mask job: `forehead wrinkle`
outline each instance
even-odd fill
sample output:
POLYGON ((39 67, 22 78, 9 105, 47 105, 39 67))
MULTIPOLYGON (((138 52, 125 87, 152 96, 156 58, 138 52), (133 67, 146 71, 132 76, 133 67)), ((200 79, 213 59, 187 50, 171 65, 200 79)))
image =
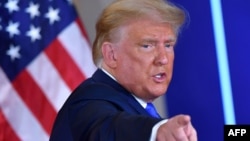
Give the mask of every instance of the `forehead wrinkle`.
MULTIPOLYGON (((156 43, 161 42, 161 39, 156 38, 158 37, 150 36, 152 37, 148 36, 147 37, 143 37, 141 40, 142 42, 147 43, 156 43)), ((164 44, 165 43, 176 42, 176 37, 168 37, 165 39, 163 39, 164 44)))
MULTIPOLYGON (((142 37, 141 37, 143 41, 150 42, 161 42, 159 41, 168 42, 175 42, 177 40, 176 37, 177 39, 176 35, 171 27, 169 27, 165 26, 166 29, 168 29, 167 32, 160 31, 162 30, 160 29, 156 29, 159 30, 155 32, 147 31, 147 29, 143 29, 144 36, 143 34, 142 37)), ((159 28, 161 28, 160 26, 159 28)))
POLYGON ((116 38, 115 36, 117 42, 124 40, 129 39, 133 36, 133 38, 136 38, 141 41, 150 42, 160 42, 162 38, 163 40, 163 42, 166 43, 172 42, 176 42, 177 38, 175 33, 174 30, 169 23, 155 22, 152 23, 157 25, 155 26, 156 28, 158 24, 160 27, 162 24, 166 26, 164 27, 169 29, 166 34, 166 32, 161 32, 161 35, 155 35, 155 33, 151 33, 147 28, 143 28, 141 29, 141 33, 137 34, 137 32, 133 32, 134 28, 138 28, 135 25, 139 23, 142 24, 146 24, 147 26, 148 22, 144 23, 141 21, 148 21, 148 19, 140 18, 140 21, 139 19, 135 20, 134 21, 130 20, 116 28, 115 33, 116 38), (130 35, 130 31, 134 33, 132 34, 134 35, 130 35))

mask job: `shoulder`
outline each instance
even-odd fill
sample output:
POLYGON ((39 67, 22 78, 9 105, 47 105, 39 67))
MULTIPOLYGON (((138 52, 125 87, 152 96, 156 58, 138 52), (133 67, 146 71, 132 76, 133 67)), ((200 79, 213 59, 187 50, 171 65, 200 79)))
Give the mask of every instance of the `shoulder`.
POLYGON ((72 105, 74 105, 78 103, 85 103, 91 101, 104 101, 104 103, 109 103, 113 105, 120 106, 127 105, 127 101, 132 99, 133 97, 130 95, 122 93, 124 92, 119 91, 107 84, 96 82, 91 81, 93 80, 87 80, 76 88, 68 99, 67 102, 67 104, 72 105))
POLYGON ((72 94, 73 96, 74 94, 77 99, 83 99, 87 100, 96 99, 100 99, 107 100, 111 98, 115 98, 120 97, 120 92, 115 89, 112 87, 106 84, 102 83, 98 83, 94 82, 96 83, 84 83, 81 85, 76 89, 74 91, 72 94))

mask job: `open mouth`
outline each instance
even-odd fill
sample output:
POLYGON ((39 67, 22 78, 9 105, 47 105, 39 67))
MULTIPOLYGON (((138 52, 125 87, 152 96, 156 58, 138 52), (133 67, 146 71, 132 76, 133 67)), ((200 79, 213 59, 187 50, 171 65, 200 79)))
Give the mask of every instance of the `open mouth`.
POLYGON ((159 73, 153 76, 155 81, 158 82, 163 82, 166 78, 166 73, 159 73))

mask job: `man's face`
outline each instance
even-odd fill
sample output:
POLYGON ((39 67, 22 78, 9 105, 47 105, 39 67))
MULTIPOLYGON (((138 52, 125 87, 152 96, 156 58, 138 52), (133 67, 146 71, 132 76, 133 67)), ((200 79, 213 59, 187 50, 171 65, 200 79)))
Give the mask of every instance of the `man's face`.
POLYGON ((116 66, 113 72, 113 74, 117 81, 129 91, 138 97, 146 101, 151 101, 165 93, 171 80, 172 76, 173 65, 174 55, 174 47, 176 40, 176 36, 173 30, 169 24, 165 23, 157 23, 152 20, 147 20, 145 19, 132 22, 122 27, 121 34, 121 38, 115 45, 115 49, 114 49, 116 61, 116 66))

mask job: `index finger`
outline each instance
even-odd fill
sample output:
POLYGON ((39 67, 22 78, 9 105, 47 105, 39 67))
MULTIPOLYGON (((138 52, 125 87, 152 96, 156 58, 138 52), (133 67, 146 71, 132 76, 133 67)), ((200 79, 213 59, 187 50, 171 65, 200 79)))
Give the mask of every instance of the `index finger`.
POLYGON ((190 116, 186 115, 178 115, 177 120, 177 124, 181 126, 185 126, 189 124, 191 120, 190 116))

